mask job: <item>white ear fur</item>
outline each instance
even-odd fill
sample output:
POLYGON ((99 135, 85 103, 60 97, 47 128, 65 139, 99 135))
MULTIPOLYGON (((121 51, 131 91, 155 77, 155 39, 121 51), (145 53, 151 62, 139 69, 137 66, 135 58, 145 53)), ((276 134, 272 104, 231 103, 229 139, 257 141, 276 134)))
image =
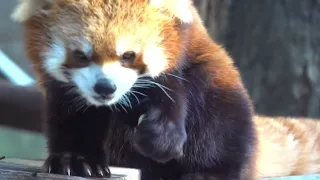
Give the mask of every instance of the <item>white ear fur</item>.
POLYGON ((193 19, 193 16, 191 8, 192 3, 191 0, 151 0, 149 1, 151 6, 164 7, 168 9, 170 11, 184 23, 192 23, 193 19))
POLYGON ((16 6, 11 15, 12 20, 17 22, 21 23, 25 21, 35 14, 37 10, 41 9, 42 8, 46 5, 51 3, 55 0, 20 0, 19 4, 16 6))

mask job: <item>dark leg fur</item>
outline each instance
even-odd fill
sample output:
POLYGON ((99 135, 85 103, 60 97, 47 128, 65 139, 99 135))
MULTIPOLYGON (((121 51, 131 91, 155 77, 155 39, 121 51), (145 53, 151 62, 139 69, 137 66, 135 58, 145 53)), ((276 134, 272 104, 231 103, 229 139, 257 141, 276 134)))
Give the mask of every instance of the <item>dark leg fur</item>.
POLYGON ((252 112, 250 101, 244 89, 240 88, 228 89, 221 89, 210 86, 206 80, 207 75, 203 69, 204 65, 198 64, 186 70, 184 78, 188 80, 184 83, 185 89, 188 89, 188 113, 185 120, 186 130, 188 139, 184 146, 184 156, 176 160, 171 161, 164 166, 166 170, 163 176, 167 179, 192 180, 190 179, 209 180, 249 180, 254 179, 253 172, 255 168, 251 166, 254 157, 255 145, 255 134, 253 124, 251 120, 252 112))
MULTIPOLYGON (((47 163, 53 173, 67 174, 69 166, 71 174, 85 176, 88 169, 92 170, 92 175, 99 175, 100 171, 99 164, 102 169, 108 165, 106 158, 110 157, 110 165, 142 169, 142 180, 158 179, 173 180, 187 180, 191 179, 208 180, 252 180, 252 175, 244 173, 247 168, 247 164, 252 160, 253 156, 255 137, 251 117, 250 102, 243 88, 221 89, 208 85, 207 75, 205 71, 205 64, 198 64, 185 70, 184 75, 178 75, 186 80, 173 77, 160 78, 155 81, 165 86, 166 95, 161 88, 151 88, 140 92, 147 94, 149 99, 145 100, 139 108, 125 114, 121 113, 113 114, 106 108, 90 108, 83 112, 83 110, 76 111, 72 105, 67 103, 74 97, 65 97, 63 88, 52 85, 47 89, 48 111, 48 142, 50 154, 47 163), (141 123, 134 128, 141 113, 145 115, 141 123), (105 144, 106 136, 112 139, 105 144), (107 149, 108 157, 104 151, 104 144, 107 149), (111 130, 111 134, 107 136, 107 129, 111 130), (199 172, 207 172, 200 174, 195 174, 199 172), (120 120, 126 124, 120 124, 120 120), (113 122, 111 126, 107 122, 113 122)), ((106 169, 103 173, 108 174, 106 169)))
POLYGON ((49 156, 45 164, 45 171, 52 173, 56 173, 68 175, 87 176, 109 176, 110 172, 107 166, 107 157, 104 150, 105 138, 107 134, 108 123, 107 119, 109 115, 108 109, 104 108, 100 108, 98 109, 93 107, 86 109, 85 108, 79 109, 80 106, 75 106, 75 96, 70 95, 66 95, 66 88, 57 83, 51 83, 47 88, 47 124, 47 136, 48 140, 49 156))
POLYGON ((163 163, 167 162, 172 159, 177 158, 183 155, 183 146, 187 139, 185 127, 186 108, 186 94, 182 84, 179 79, 175 79, 172 77, 167 77, 158 81, 161 85, 163 89, 159 88, 155 88, 147 92, 150 101, 149 102, 148 108, 142 119, 142 122, 137 127, 132 140, 135 148, 142 154, 158 162, 163 163))

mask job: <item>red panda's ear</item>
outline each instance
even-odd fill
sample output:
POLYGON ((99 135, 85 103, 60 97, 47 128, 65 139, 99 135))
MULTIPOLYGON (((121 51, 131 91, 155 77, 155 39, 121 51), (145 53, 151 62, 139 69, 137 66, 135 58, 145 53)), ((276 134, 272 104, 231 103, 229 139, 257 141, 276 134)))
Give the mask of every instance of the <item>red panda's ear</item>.
POLYGON ((177 17, 184 23, 191 23, 193 20, 193 16, 191 8, 192 4, 192 1, 190 0, 149 0, 150 5, 152 6, 163 7, 167 9, 177 17))
POLYGON ((43 13, 49 13, 49 9, 48 8, 55 0, 20 0, 19 4, 16 6, 11 15, 12 20, 17 22, 21 23, 25 21, 35 14, 36 12, 40 10, 42 14, 43 13))

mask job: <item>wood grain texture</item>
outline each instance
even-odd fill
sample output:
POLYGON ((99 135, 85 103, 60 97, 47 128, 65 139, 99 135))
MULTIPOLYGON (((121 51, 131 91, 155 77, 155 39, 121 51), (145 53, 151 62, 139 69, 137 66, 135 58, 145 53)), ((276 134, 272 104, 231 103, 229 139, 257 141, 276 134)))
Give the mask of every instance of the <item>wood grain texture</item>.
MULTIPOLYGON (((73 176, 66 176, 53 174, 41 173, 41 167, 44 161, 38 160, 34 160, 14 159, 4 159, 0 161, 0 180, 15 180, 19 179, 38 180, 56 179, 57 180, 94 180, 95 178, 84 178, 73 176)), ((140 170, 115 167, 110 167, 110 169, 113 174, 111 178, 96 178, 100 180, 139 180, 140 172, 138 171, 140 170)))
MULTIPOLYGON (((67 176, 47 174, 45 173, 40 173, 43 161, 32 160, 14 159, 6 159, 0 161, 0 179, 3 180, 46 180, 50 179, 53 180, 94 180, 94 178, 69 177, 67 176)), ((111 178, 100 178, 96 180, 139 180, 125 175, 118 175, 120 174, 124 174, 123 172, 129 171, 138 173, 138 170, 127 169, 125 168, 120 168, 122 172, 112 167, 109 169, 120 172, 111 178)), ((286 177, 268 178, 264 178, 259 180, 306 180, 304 179, 313 180, 320 180, 320 175, 314 174, 315 175, 295 176, 286 177)))

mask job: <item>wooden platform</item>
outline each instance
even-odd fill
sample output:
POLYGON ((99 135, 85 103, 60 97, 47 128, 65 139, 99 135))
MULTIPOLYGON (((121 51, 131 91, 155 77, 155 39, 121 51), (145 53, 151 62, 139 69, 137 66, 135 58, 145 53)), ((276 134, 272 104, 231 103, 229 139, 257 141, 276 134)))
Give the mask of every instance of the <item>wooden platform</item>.
MULTIPOLYGON (((123 168, 115 167, 110 167, 111 172, 113 174, 111 178, 86 178, 71 176, 56 175, 54 174, 41 173, 41 167, 44 161, 28 160, 17 159, 9 158, 4 159, 0 160, 0 180, 140 180, 140 171, 136 169, 123 168)), ((258 179, 261 180, 320 180, 320 174, 316 174, 312 175, 290 176, 287 177, 267 178, 258 179)))
POLYGON ((140 180, 140 171, 135 169, 124 168, 114 167, 109 167, 112 174, 112 178, 84 178, 73 176, 67 176, 51 174, 41 172, 41 166, 43 165, 43 161, 27 160, 7 158, 0 160, 0 180, 92 180, 96 179, 103 180, 140 180))

